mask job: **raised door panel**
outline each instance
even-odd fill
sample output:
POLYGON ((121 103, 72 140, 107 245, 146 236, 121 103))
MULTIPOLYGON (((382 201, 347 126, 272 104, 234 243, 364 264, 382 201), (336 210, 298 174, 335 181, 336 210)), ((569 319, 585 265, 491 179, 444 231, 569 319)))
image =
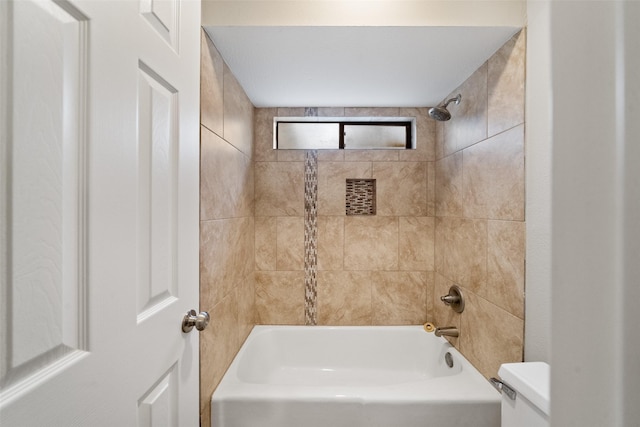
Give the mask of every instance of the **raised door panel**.
POLYGON ((149 1, 153 12, 170 35, 169 40, 150 21, 138 2, 79 0, 0 0, 0 200, 0 263, 3 278, 0 299, 0 424, 27 426, 198 425, 198 334, 183 334, 179 325, 186 310, 197 308, 198 282, 198 79, 200 3, 149 1))
POLYGON ((179 384, 177 377, 178 373, 176 365, 173 365, 138 401, 138 427, 166 426, 180 426, 178 402, 179 384))
POLYGON ((177 267, 176 247, 177 237, 177 210, 176 197, 177 189, 178 145, 177 130, 178 122, 177 111, 178 91, 157 73, 141 61, 139 67, 138 102, 138 266, 139 271, 138 288, 138 318, 139 322, 176 299, 178 290, 176 273, 177 267))
POLYGON ((179 42, 180 2, 177 0, 140 0, 140 13, 148 23, 157 32, 158 36, 168 43, 177 54, 179 50, 179 42))
POLYGON ((3 281, 2 374, 2 398, 8 398, 25 386, 41 381, 81 357, 87 348, 88 336, 86 325, 86 207, 84 193, 86 186, 86 121, 85 109, 86 97, 87 21, 81 13, 68 3, 18 1, 6 10, 13 24, 11 59, 8 69, 9 78, 2 90, 10 118, 6 126, 5 181, 3 200, 7 202, 4 248, 7 281, 3 281))

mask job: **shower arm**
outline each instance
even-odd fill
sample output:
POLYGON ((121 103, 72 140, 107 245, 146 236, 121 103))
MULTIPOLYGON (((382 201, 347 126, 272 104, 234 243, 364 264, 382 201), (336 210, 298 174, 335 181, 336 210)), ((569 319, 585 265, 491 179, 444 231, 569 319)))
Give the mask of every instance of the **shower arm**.
POLYGON ((457 106, 460 102, 461 98, 461 94, 458 94, 456 97, 449 99, 444 103, 443 107, 446 108, 451 102, 455 102, 455 103, 457 106))

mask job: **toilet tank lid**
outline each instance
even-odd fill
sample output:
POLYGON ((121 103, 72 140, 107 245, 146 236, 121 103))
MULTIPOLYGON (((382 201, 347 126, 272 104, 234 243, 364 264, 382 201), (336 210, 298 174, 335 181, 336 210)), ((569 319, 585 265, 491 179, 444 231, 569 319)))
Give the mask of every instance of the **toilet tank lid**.
POLYGON ((543 362, 524 362, 522 363, 512 363, 502 364, 498 372, 502 380, 537 407, 548 416, 550 403, 550 368, 548 364, 543 362))

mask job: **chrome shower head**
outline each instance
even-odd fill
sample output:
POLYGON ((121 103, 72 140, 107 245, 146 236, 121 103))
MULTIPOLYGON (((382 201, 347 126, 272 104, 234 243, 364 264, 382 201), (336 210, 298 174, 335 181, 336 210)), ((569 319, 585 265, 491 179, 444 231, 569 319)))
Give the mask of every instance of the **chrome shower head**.
POLYGON ((451 119, 451 113, 447 110, 447 106, 453 101, 457 106, 461 100, 461 94, 459 94, 454 98, 452 98, 446 101, 443 106, 433 107, 428 110, 429 116, 434 119, 438 121, 447 121, 451 119))

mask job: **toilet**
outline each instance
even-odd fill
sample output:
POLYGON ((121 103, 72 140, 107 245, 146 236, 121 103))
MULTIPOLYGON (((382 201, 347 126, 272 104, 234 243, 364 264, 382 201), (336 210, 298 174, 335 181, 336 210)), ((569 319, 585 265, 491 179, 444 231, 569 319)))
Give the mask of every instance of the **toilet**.
POLYGON ((524 363, 514 363, 502 364, 498 373, 501 380, 493 380, 502 391, 501 412, 501 427, 550 427, 549 417, 550 387, 550 373, 549 364, 542 362, 526 362, 524 363))

